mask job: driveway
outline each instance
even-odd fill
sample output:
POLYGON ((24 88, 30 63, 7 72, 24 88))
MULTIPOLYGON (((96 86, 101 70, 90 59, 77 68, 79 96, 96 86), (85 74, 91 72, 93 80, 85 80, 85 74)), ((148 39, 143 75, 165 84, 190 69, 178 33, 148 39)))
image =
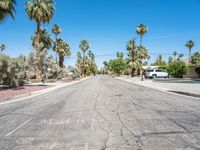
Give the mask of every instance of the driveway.
POLYGON ((196 149, 200 149, 200 102, 196 99, 168 94, 163 92, 103 76, 97 76, 93 78, 67 87, 62 88, 40 96, 22 101, 0 105, 0 149, 3 150, 81 150, 176 150, 174 149, 182 150, 186 149, 191 150, 196 149))

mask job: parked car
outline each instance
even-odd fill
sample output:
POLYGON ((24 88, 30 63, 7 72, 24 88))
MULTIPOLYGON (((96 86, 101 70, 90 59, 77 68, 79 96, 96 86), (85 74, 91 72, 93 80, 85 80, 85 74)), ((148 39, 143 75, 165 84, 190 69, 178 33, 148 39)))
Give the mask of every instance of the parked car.
POLYGON ((167 78, 169 75, 166 70, 160 69, 148 69, 150 70, 146 70, 145 73, 145 77, 148 78, 154 78, 152 79, 161 78, 167 78))

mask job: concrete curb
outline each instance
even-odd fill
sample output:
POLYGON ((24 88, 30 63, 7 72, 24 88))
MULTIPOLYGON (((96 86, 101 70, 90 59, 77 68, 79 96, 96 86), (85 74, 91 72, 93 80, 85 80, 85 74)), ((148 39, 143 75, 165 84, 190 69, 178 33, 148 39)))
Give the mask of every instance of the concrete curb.
POLYGON ((66 83, 61 83, 56 85, 52 87, 50 87, 46 89, 41 90, 32 92, 25 94, 20 95, 11 97, 10 98, 2 99, 0 103, 0 105, 2 105, 16 102, 28 99, 29 98, 34 98, 34 97, 42 95, 53 91, 61 88, 76 84, 89 79, 94 78, 92 77, 88 77, 86 78, 85 78, 78 80, 66 83))
POLYGON ((140 86, 149 88, 163 92, 174 95, 179 96, 181 96, 195 99, 200 100, 200 98, 192 96, 189 96, 185 95, 172 92, 169 91, 173 91, 172 90, 165 88, 158 87, 154 86, 146 85, 135 82, 127 81, 129 80, 118 78, 114 78, 118 80, 119 80, 133 84, 140 86))

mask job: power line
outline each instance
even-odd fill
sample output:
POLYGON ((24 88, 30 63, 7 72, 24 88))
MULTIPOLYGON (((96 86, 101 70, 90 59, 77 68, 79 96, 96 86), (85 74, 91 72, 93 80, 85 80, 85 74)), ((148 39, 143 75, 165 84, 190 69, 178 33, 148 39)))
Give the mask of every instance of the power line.
MULTIPOLYGON (((158 55, 156 56, 160 55, 169 56, 173 56, 173 52, 172 54, 168 53, 148 53, 151 55, 158 55)), ((101 57, 112 56, 116 56, 116 52, 115 54, 103 54, 95 55, 95 57, 101 57)), ((68 59, 74 59, 78 58, 75 56, 71 56, 73 57, 68 57, 68 59)), ((180 53, 183 54, 185 56, 189 55, 185 53, 180 53)), ((127 53, 123 53, 127 55, 129 54, 127 53)))

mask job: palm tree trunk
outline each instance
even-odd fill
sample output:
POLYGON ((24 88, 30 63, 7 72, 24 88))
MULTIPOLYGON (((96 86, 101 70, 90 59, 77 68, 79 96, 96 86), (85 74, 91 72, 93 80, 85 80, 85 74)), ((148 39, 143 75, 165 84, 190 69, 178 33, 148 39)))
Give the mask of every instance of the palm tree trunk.
POLYGON ((191 48, 189 48, 189 55, 188 64, 190 64, 191 60, 191 48))
POLYGON ((55 42, 56 46, 56 50, 55 54, 56 64, 58 63, 57 58, 57 34, 55 34, 56 44, 55 42))
POLYGON ((85 78, 85 52, 83 52, 83 74, 85 78))
POLYGON ((63 68, 65 66, 63 64, 64 60, 63 56, 59 56, 59 64, 60 68, 63 68))
POLYGON ((36 36, 38 44, 40 41, 40 33, 41 29, 40 31, 41 25, 41 21, 39 19, 37 22, 37 29, 36 36))
POLYGON ((142 42, 143 36, 142 34, 140 37, 140 46, 142 46, 142 42))
POLYGON ((131 77, 134 77, 134 74, 135 70, 136 69, 132 68, 131 75, 131 77))

